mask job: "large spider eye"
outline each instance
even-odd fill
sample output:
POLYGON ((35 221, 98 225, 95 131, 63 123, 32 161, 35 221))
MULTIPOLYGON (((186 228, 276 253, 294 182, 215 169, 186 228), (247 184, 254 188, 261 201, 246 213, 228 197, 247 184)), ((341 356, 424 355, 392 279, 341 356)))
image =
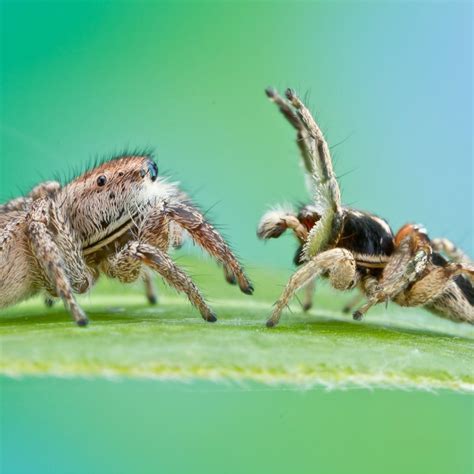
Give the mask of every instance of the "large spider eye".
POLYGON ((155 162, 151 160, 148 163, 148 168, 151 180, 154 182, 157 178, 158 174, 158 168, 155 162))
POLYGON ((107 179, 105 175, 100 175, 97 179, 97 185, 100 186, 104 186, 106 184, 107 180, 107 179))

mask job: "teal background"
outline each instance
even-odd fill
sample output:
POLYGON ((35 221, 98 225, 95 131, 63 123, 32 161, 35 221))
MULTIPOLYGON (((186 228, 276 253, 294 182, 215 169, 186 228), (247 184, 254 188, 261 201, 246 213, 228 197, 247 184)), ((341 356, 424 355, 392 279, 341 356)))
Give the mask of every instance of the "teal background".
MULTIPOLYGON (((447 236, 472 253, 472 6, 468 3, 369 3, 227 2, 223 3, 61 2, 1 2, 1 99, 0 202, 23 193, 40 180, 66 176, 96 155, 109 155, 124 148, 154 146, 160 169, 181 182, 220 225, 248 266, 265 263, 289 269, 295 243, 288 237, 265 245, 255 239, 255 228, 262 211, 274 202, 307 200, 292 131, 262 93, 265 86, 295 87, 308 100, 331 144, 345 203, 378 213, 389 220, 395 229, 408 220, 425 224, 433 236, 447 236)), ((326 392, 319 390, 304 392, 198 384, 32 379, 16 380, 2 379, 2 468, 7 473, 78 472, 345 472, 472 473, 473 413, 472 397, 465 395, 372 391, 326 392)))
POLYGON ((6 2, 2 3, 1 200, 17 195, 42 179, 69 175, 72 169, 84 167, 93 156, 109 155, 124 148, 154 146, 161 170, 182 182, 204 209, 211 207, 214 220, 220 223, 245 261, 289 266, 289 254, 294 252, 292 239, 282 239, 265 246, 256 241, 254 231, 263 209, 276 202, 307 200, 292 131, 262 92, 268 84, 283 89, 289 85, 306 95, 332 146, 337 172, 341 177, 344 203, 381 214, 396 228, 408 221, 422 222, 433 236, 447 236, 472 253, 472 6, 468 3, 306 3, 240 2, 220 3, 6 2))
POLYGON ((4 425, 2 447, 4 472, 81 474, 86 473, 204 473, 208 474, 237 473, 362 473, 367 474, 392 473, 471 474, 473 466, 473 422, 472 399, 461 394, 358 390, 327 392, 322 390, 300 391, 277 389, 253 385, 241 386, 206 383, 182 384, 170 382, 136 381, 121 382, 37 379, 4 382, 2 408, 4 425))

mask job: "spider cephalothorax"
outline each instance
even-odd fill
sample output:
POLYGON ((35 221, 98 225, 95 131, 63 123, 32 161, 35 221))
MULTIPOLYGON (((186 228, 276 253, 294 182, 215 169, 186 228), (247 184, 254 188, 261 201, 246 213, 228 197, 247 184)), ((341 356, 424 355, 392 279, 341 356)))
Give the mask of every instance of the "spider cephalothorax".
MULTIPOLYGON (((301 267, 293 274, 267 323, 271 327, 278 323, 283 309, 297 290, 302 287, 307 287, 304 309, 311 308, 315 279, 319 276, 327 276, 335 289, 344 290, 358 287, 368 299, 367 303, 353 313, 355 319, 359 319, 372 305, 390 299, 404 306, 422 305, 433 312, 454 320, 474 323, 474 311, 471 280, 474 273, 472 262, 449 241, 440 239, 431 242, 420 226, 406 225, 394 236, 387 222, 372 214, 342 206, 339 187, 333 170, 329 147, 319 127, 309 111, 291 89, 287 90, 285 99, 272 89, 267 89, 266 94, 277 105, 284 116, 297 131, 297 144, 301 154, 313 203, 301 207, 298 211, 285 207, 278 207, 266 213, 261 219, 257 233, 261 239, 276 238, 288 229, 293 231, 300 244, 293 261, 301 267), (443 252, 450 258, 444 259, 439 253, 443 252)), ((360 300, 360 296, 345 308, 348 312, 360 300)))
POLYGON ((157 272, 172 286, 185 293, 207 321, 216 321, 215 316, 188 275, 179 268, 168 255, 169 247, 179 245, 184 231, 224 266, 226 278, 229 282, 238 284, 244 293, 252 294, 253 288, 232 252, 221 236, 208 222, 177 185, 159 178, 157 166, 150 155, 125 155, 105 162, 80 176, 62 187, 56 182, 43 183, 34 189, 27 197, 14 200, 0 207, 0 308, 10 305, 44 290, 49 298, 61 297, 79 325, 86 325, 87 318, 75 300, 74 293, 82 293, 88 290, 102 273, 126 283, 144 277, 150 302, 155 298, 145 266, 157 272))

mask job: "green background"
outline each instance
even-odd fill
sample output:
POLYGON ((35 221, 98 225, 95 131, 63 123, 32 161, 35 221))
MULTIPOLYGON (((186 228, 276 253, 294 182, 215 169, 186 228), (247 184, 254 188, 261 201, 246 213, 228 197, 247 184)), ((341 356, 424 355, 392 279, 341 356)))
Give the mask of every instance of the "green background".
MULTIPOLYGON (((265 86, 294 87, 308 100, 331 144, 345 203, 378 213, 389 220, 395 229, 407 221, 423 222, 433 236, 448 236, 472 254, 472 6, 468 3, 321 3, 227 2, 223 3, 59 2, 1 2, 1 105, 0 202, 22 193, 40 180, 68 176, 97 155, 111 155, 119 149, 152 146, 161 170, 183 184, 220 225, 248 267, 265 264, 290 269, 294 243, 289 237, 264 245, 255 239, 255 227, 262 212, 272 203, 307 200, 292 131, 262 94, 265 86)), ((359 472, 470 473, 474 467, 472 453, 474 408, 468 395, 365 391, 340 392, 273 390, 260 386, 232 387, 202 382, 188 385, 139 381, 120 382, 40 379, 2 380, 2 465, 5 472, 359 472)))

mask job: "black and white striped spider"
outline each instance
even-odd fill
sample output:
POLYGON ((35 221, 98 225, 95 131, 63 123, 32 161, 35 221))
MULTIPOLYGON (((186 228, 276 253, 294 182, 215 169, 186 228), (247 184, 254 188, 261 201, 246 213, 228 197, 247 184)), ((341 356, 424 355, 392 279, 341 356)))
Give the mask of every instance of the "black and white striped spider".
POLYGON ((329 147, 319 127, 308 109, 291 89, 286 90, 286 100, 273 89, 269 88, 266 93, 297 132, 297 143, 307 175, 307 183, 314 202, 297 210, 284 207, 276 207, 264 214, 258 227, 257 236, 262 239, 277 238, 290 228, 300 243, 295 257, 295 263, 301 266, 291 277, 267 322, 267 327, 273 327, 278 323, 283 310, 298 289, 306 287, 304 306, 305 311, 311 307, 314 290, 314 280, 320 276, 327 276, 333 287, 339 290, 358 288, 362 293, 344 309, 348 312, 366 296, 367 302, 352 314, 354 318, 360 320, 370 307, 382 301, 392 300, 403 306, 423 306, 432 312, 455 321, 474 323, 474 292, 472 281, 474 274, 474 264, 447 239, 430 240, 421 226, 410 224, 403 226, 395 236, 386 221, 372 214, 342 206, 339 186, 333 170, 329 147))

